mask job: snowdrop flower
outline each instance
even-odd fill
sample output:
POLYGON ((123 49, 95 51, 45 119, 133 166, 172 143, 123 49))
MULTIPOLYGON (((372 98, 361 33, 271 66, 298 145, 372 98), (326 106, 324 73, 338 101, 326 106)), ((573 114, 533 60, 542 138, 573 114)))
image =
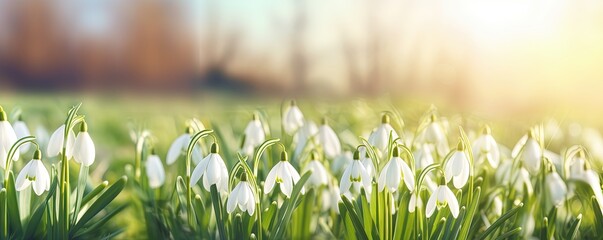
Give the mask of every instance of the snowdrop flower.
POLYGON ((401 180, 405 183, 407 188, 413 192, 415 183, 414 175, 408 164, 400 158, 399 147, 394 147, 392 157, 390 160, 381 171, 378 179, 378 183, 379 191, 383 191, 387 186, 390 192, 396 192, 399 187, 401 180))
POLYGON ((369 174, 366 169, 363 165, 360 160, 360 154, 357 149, 354 154, 353 160, 344 171, 341 179, 340 186, 340 192, 346 196, 351 199, 352 197, 352 190, 356 193, 359 193, 361 188, 365 188, 364 189, 368 196, 370 196, 372 190, 371 181, 369 174), (352 187, 353 189, 349 189, 352 187))
POLYGON ((523 146, 523 150, 522 155, 520 158, 523 163, 524 167, 532 174, 537 174, 540 169, 543 155, 542 150, 537 140, 533 136, 531 132, 530 132, 526 141, 523 146))
POLYGON ((206 190, 210 191, 212 185, 216 185, 218 191, 223 192, 228 192, 228 171, 224 162, 222 158, 219 154, 219 146, 214 142, 211 146, 210 154, 203 158, 195 168, 192 173, 190 183, 191 186, 194 185, 203 177, 203 185, 206 190))
POLYGON ((294 101, 291 101, 291 103, 285 111, 283 115, 283 117, 282 121, 283 127, 286 133, 290 135, 294 133, 301 127, 304 125, 304 117, 301 111, 294 101))
POLYGON ((330 185, 327 189, 323 189, 322 206, 322 211, 326 211, 330 209, 334 211, 338 214, 339 214, 339 202, 341 202, 342 201, 339 187, 330 185))
POLYGON ((360 153, 363 157, 361 160, 362 165, 364 166, 369 175, 369 178, 372 179, 376 176, 376 169, 371 158, 369 157, 367 153, 362 153, 367 151, 365 150, 361 150, 360 153))
MULTIPOLYGON (((15 135, 16 133, 16 139, 20 139, 31 135, 28 127, 24 121, 22 120, 22 116, 19 116, 19 119, 13 124, 15 135)), ((29 143, 20 147, 20 152, 22 153, 26 153, 30 148, 30 144, 29 143)))
POLYGON ((244 139, 241 151, 245 155, 252 155, 256 147, 260 146, 265 140, 265 134, 263 126, 259 119, 258 115, 254 113, 252 119, 245 128, 245 132, 244 139))
POLYGON ((556 206, 562 204, 565 199, 567 192, 567 186, 563 180, 555 170, 550 171, 545 177, 545 182, 547 193, 547 200, 550 206, 556 206))
POLYGON ((418 171, 434 163, 432 152, 430 145, 426 144, 422 144, 413 154, 414 154, 416 162, 415 163, 415 167, 418 171))
MULTIPOLYGON (((274 186, 278 183, 280 187, 282 193, 286 195, 289 199, 291 197, 293 186, 299 181, 300 177, 299 173, 297 171, 288 161, 287 153, 284 150, 281 154, 281 161, 274 166, 270 171, 267 176, 264 187, 264 191, 267 195, 273 190, 274 186)), ((302 195, 305 191, 305 188, 302 187, 302 195)))
POLYGON ((50 189, 50 177, 48 172, 41 160, 41 150, 37 149, 32 160, 26 164, 17 177, 15 185, 17 191, 21 191, 32 185, 34 191, 38 196, 42 194, 50 189))
POLYGON ((83 164, 85 166, 91 166, 95 159, 95 146, 88 132, 87 124, 84 122, 82 122, 80 131, 77 136, 75 140, 73 152, 74 160, 79 163, 83 164))
POLYGON ((318 137, 317 141, 323 148, 325 155, 329 158, 333 158, 341 153, 341 144, 338 137, 333 130, 327 123, 326 117, 323 120, 323 124, 319 127, 318 132, 318 137))
POLYGON ((512 166, 513 163, 510 161, 503 161, 499 166, 495 174, 495 178, 496 182, 505 185, 511 183, 513 186, 516 192, 520 193, 524 193, 524 185, 527 190, 527 194, 531 195, 533 191, 532 185, 530 179, 530 174, 526 169, 522 167, 513 171, 513 176, 511 176, 512 166))
POLYGON ((303 173, 310 171, 312 172, 311 175, 306 184, 309 186, 317 187, 319 186, 326 185, 328 182, 328 175, 327 171, 321 162, 317 160, 318 156, 316 152, 312 152, 312 156, 311 158, 312 160, 308 163, 304 169, 303 173))
MULTIPOLYGON (((189 126, 186 129, 185 133, 181 135, 173 141, 168 151, 166 159, 166 163, 169 165, 173 164, 177 160, 179 156, 183 155, 187 149, 191 138, 194 132, 194 128, 189 126)), ((202 160, 200 158, 202 155, 201 151, 198 145, 196 145, 193 150, 192 158, 194 163, 197 164, 202 160)))
POLYGON ((446 184, 453 180, 453 185, 458 189, 464 187, 467 182, 469 178, 471 165, 468 157, 465 151, 464 144, 460 141, 458 145, 457 149, 446 163, 445 166, 444 173, 446 184))
POLYGON ((331 167, 332 173, 336 175, 340 175, 345 169, 348 166, 353 162, 353 153, 350 151, 345 151, 334 159, 332 162, 331 167))
POLYGON ((433 146, 437 154, 441 157, 446 155, 449 151, 448 141, 446 137, 444 123, 438 120, 435 114, 431 114, 429 121, 426 126, 423 130, 420 136, 420 143, 425 143, 433 146))
POLYGON ((447 186, 442 184, 433 192, 428 201, 426 207, 426 215, 428 218, 432 216, 436 208, 440 209, 444 207, 448 206, 454 218, 457 218, 459 213, 459 205, 455 195, 447 186))
POLYGON ((586 183, 591 187, 596 198, 602 210, 603 208, 603 193, 600 186, 601 186, 599 175, 593 170, 588 168, 586 164, 586 160, 582 151, 580 151, 580 155, 574 158, 569 167, 569 179, 574 180, 580 181, 586 183))
POLYGON ((318 132, 318 128, 316 124, 312 121, 308 121, 310 120, 304 122, 303 126, 297 131, 294 137, 294 139, 296 143, 295 156, 298 156, 303 152, 304 148, 314 148, 315 146, 313 143, 312 139, 318 132))
POLYGON ((384 114, 381 121, 381 125, 372 132, 368 140, 370 144, 374 146, 382 152, 380 153, 386 153, 389 141, 390 133, 392 136, 392 140, 396 140, 399 136, 393 128, 390 123, 390 118, 388 114, 384 114))
POLYGON ((146 172, 147 177, 149 181, 149 186, 154 189, 161 187, 165 182, 165 171, 162 163, 160 157, 153 152, 148 157, 145 164, 146 172))
POLYGON ((491 129, 487 126, 484 127, 482 135, 477 138, 473 144, 473 155, 477 163, 483 163, 487 161, 491 167, 496 168, 500 161, 500 151, 497 143, 491 134, 491 129))
POLYGON ((238 207, 241 211, 246 212, 251 216, 254 214, 255 210, 256 201, 255 200, 255 196, 253 192, 253 189, 248 181, 245 173, 242 173, 241 180, 231 192, 227 202, 227 212, 230 214, 238 207))
POLYGON ((411 194, 411 197, 409 202, 408 211, 412 213, 413 211, 414 213, 416 209, 421 208, 423 204, 420 196, 414 190, 411 194))
MULTIPOLYGON (((63 151, 64 143, 64 138, 65 126, 63 123, 58 129, 54 131, 49 140, 47 148, 47 157, 53 157, 59 155, 63 151)), ((68 160, 72 158, 73 154, 73 148, 75 140, 75 135, 72 129, 69 129, 68 138, 67 136, 66 152, 65 154, 68 160)))
MULTIPOLYGON (((2 107, 0 107, 0 161, 2 169, 6 166, 7 155, 10 149, 14 143, 18 140, 16 136, 15 132, 12 126, 8 120, 7 116, 2 107)), ((19 159, 19 151, 17 151, 13 157, 15 161, 19 159)))

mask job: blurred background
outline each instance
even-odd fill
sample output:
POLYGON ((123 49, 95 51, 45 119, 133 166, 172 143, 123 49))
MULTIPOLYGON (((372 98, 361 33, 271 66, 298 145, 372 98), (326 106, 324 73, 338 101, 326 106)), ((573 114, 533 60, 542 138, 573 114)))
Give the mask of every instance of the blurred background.
POLYGON ((180 94, 194 94, 216 90, 240 94, 267 96, 313 96, 328 97, 373 96, 409 97, 449 103, 466 108, 528 111, 537 106, 579 106, 585 109, 602 108, 603 66, 603 2, 588 0, 461 0, 457 1, 419 0, 310 0, 304 1, 286 0, 119 1, 115 0, 46 1, 0 1, 0 92, 38 91, 83 92, 168 92, 180 94))

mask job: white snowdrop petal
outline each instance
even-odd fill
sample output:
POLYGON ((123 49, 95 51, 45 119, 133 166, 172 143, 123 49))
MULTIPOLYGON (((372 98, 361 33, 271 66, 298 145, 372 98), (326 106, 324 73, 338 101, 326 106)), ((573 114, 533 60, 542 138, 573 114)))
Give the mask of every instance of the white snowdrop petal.
POLYGON ((434 191, 428 200, 426 207, 426 215, 428 218, 432 216, 435 210, 436 206, 436 202, 439 189, 438 187, 435 192, 434 191))
POLYGON ((174 141, 171 145, 168 151, 168 153, 166 159, 166 163, 169 165, 173 164, 187 147, 190 140, 190 135, 188 134, 183 134, 174 140, 174 141))
POLYGON ((269 172, 264 183, 264 193, 267 194, 271 193, 273 189, 276 182, 276 177, 277 171, 276 167, 273 167, 269 172))

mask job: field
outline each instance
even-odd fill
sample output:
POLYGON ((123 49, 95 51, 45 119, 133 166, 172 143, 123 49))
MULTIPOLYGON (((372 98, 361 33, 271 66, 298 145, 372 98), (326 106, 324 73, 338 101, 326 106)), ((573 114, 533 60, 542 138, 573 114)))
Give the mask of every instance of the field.
POLYGON ((58 189, 52 197, 46 192, 39 197, 28 188, 19 192, 18 175, 34 154, 34 147, 22 152, 21 159, 4 171, 6 191, 0 193, 1 213, 5 215, 2 237, 100 237, 124 239, 140 238, 305 239, 451 239, 496 239, 533 237, 551 239, 594 238, 603 232, 603 218, 599 204, 602 199, 600 180, 603 140, 594 128, 573 122, 587 122, 598 128, 596 120, 552 113, 549 108, 520 115, 504 114, 483 116, 448 105, 405 100, 325 100, 298 99, 296 103, 305 119, 317 124, 315 130, 304 128, 308 123, 294 114, 289 117, 290 99, 248 99, 224 96, 155 98, 150 96, 102 96, 26 94, 3 94, 0 103, 12 124, 19 114, 40 146, 43 161, 52 181, 65 178, 68 184, 54 183, 46 190, 58 189), (79 136, 83 131, 80 120, 85 121, 95 148, 93 164, 89 168, 78 159, 64 161, 65 155, 46 157, 49 136, 67 119, 69 110, 81 102, 81 106, 73 118, 72 128, 79 136), (184 144, 169 158, 173 142, 185 133, 189 133, 184 144), (27 232, 38 211, 42 219, 34 233, 27 232), (17 191, 10 187, 9 172, 17 179, 17 191), (220 173, 222 158, 227 175, 220 173), (11 204, 21 211, 16 213, 10 210, 11 204), (152 156, 159 156, 159 168, 152 156), (188 145, 191 138, 198 141, 188 145))

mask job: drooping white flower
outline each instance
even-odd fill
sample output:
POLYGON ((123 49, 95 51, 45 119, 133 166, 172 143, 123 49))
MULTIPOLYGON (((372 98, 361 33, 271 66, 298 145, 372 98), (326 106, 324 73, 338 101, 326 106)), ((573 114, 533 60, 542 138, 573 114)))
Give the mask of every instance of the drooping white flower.
POLYGON ((368 196, 370 196, 372 189, 371 179, 368 172, 361 162, 360 159, 360 154, 357 149, 354 154, 352 163, 344 170, 340 183, 340 192, 345 195, 352 200, 352 193, 359 193, 361 188, 363 188, 368 196))
POLYGON ((455 195, 446 185, 440 185, 432 194, 429 199, 426 205, 426 215, 428 218, 432 216, 436 208, 440 209, 448 206, 454 218, 457 218, 459 213, 459 205, 455 195))
MULTIPOLYGON (((176 161, 181 155, 185 154, 194 131, 193 127, 187 127, 185 133, 176 138, 172 143, 169 149, 167 154, 166 161, 167 165, 170 165, 176 162, 176 161)), ((195 164, 199 164, 201 160, 202 153, 198 144, 193 149, 192 159, 195 164)))
POLYGON ((304 148, 309 148, 311 149, 316 147, 314 143, 314 137, 318 132, 318 128, 316 124, 312 121, 306 120, 308 121, 305 121, 302 127, 295 133, 294 140, 296 143, 295 156, 298 156, 303 152, 304 148))
POLYGON ((495 174, 495 179, 497 183, 504 185, 511 183, 517 193, 524 193, 524 187, 528 190, 527 194, 530 195, 533 193, 533 188, 530 179, 530 174, 526 169, 522 167, 518 169, 512 169, 513 162, 509 161, 503 161, 499 166, 495 174), (511 176, 511 172, 514 174, 511 176))
POLYGON ((466 153, 462 142, 459 142, 458 147, 447 162, 445 166, 444 173, 446 183, 450 182, 450 180, 453 180, 453 185, 458 189, 462 188, 467 182, 469 178, 470 172, 470 163, 466 153))
POLYGON ((32 185, 34 191, 38 196, 42 194, 50 189, 50 177, 48 172, 41 160, 41 154, 40 150, 36 150, 33 159, 25 165, 25 166, 18 175, 15 183, 15 187, 17 191, 21 191, 32 185))
POLYGON ((473 155, 476 160, 476 162, 480 164, 485 162, 489 163, 491 167, 496 168, 500 161, 500 151, 498 145, 496 141, 491 134, 490 127, 486 126, 483 131, 482 135, 475 140, 472 147, 473 151, 473 155))
MULTIPOLYGON (((13 144, 18 140, 16 136, 15 132, 12 126, 8 120, 7 116, 1 106, 0 108, 0 163, 2 168, 6 167, 6 162, 8 153, 13 144)), ((15 161, 19 159, 19 151, 16 151, 13 157, 15 161)))
POLYGON ((374 146, 383 153, 386 153, 389 142, 389 138, 391 133, 392 140, 398 139, 398 135, 391 125, 389 115, 385 114, 382 117, 381 125, 374 130, 370 135, 368 140, 370 144, 374 146))
POLYGON ((339 214, 339 208, 338 204, 342 201, 339 187, 330 184, 328 188, 323 189, 322 198, 322 211, 326 211, 330 209, 334 211, 339 214))
POLYGON ((256 147, 260 146, 265 140, 265 134, 263 126, 259 119, 258 115, 254 114, 252 119, 245 128, 245 132, 243 144, 241 150, 243 154, 248 156, 253 154, 256 147))
POLYGON ((365 168, 368 173, 370 178, 373 179, 376 175, 376 169, 371 158, 368 155, 364 149, 364 151, 360 150, 360 155, 362 156, 361 161, 362 164, 365 168))
MULTIPOLYGON (((13 125, 17 140, 31 135, 28 127, 26 123, 22 120, 21 115, 19 118, 13 125)), ((30 150, 30 145, 32 144, 27 143, 29 144, 25 144, 20 147, 20 151, 21 153, 25 153, 30 150)))
POLYGON ((400 159, 399 148, 394 146, 392 157, 390 160, 381 171, 378 179, 378 183, 379 191, 383 191, 387 187, 392 193, 397 191, 401 182, 405 183, 407 188, 413 192, 415 183, 414 175, 408 164, 401 158, 400 159))
POLYGON ((161 187, 165 182, 165 171, 163 165, 159 156, 155 154, 152 154, 148 156, 148 157, 145 164, 146 170, 146 174, 149 182, 149 186, 154 189, 157 188, 161 187))
POLYGON ((353 161, 353 153, 350 151, 344 151, 343 153, 336 157, 335 158, 332 162, 331 167, 332 172, 334 175, 338 175, 342 174, 346 167, 347 168, 353 161))
POLYGON ((233 213, 237 206, 241 211, 246 212, 251 216, 255 213, 255 207, 256 203, 254 194, 251 186, 249 182, 247 182, 245 174, 244 173, 239 183, 235 187, 230 194, 228 198, 227 205, 227 210, 228 214, 233 213))
POLYGON ((564 201, 567 194, 567 186, 563 180, 556 171, 552 170, 554 171, 547 173, 545 177, 545 182, 547 194, 547 200, 550 206, 555 206, 560 205, 564 201))
POLYGON ((429 144, 434 146, 436 153, 440 156, 445 156, 449 151, 448 141, 445 133, 445 129, 443 125, 437 118, 435 114, 430 115, 430 121, 422 132, 421 138, 421 142, 429 144))
POLYGON ((304 117, 301 111, 294 101, 291 101, 291 103, 284 112, 282 121, 283 127, 286 133, 290 135, 294 133, 301 127, 304 125, 304 117))
POLYGON ((533 138, 531 132, 523 146, 522 156, 519 157, 522 162, 524 167, 532 174, 538 174, 539 171, 542 164, 542 157, 543 155, 542 150, 537 140, 533 138))
POLYGON ((327 171, 321 162, 317 160, 318 158, 317 154, 314 151, 312 154, 312 160, 308 163, 304 169, 303 173, 310 171, 312 171, 311 175, 307 182, 306 181, 306 185, 314 187, 325 185, 328 183, 328 175, 327 171))
POLYGON ((338 137, 331 127, 327 123, 326 118, 325 118, 322 125, 318 128, 317 142, 321 145, 326 156, 331 159, 337 156, 341 153, 341 144, 338 137))
POLYGON ((92 165, 95 159, 95 147, 94 143, 87 130, 87 124, 84 122, 82 122, 80 131, 77 136, 75 140, 73 152, 73 156, 75 161, 84 165, 84 166, 88 166, 92 165))
MULTIPOLYGON (((49 140, 47 148, 47 156, 52 157, 56 156, 63 151, 64 143, 64 138, 65 126, 63 123, 58 129, 54 131, 49 140)), ((64 153, 68 160, 73 157, 73 148, 75 140, 75 133, 70 128, 67 139, 66 149, 66 153, 64 153)))
MULTIPOLYGON (((586 164, 586 160, 584 156, 582 156, 584 152, 580 152, 580 156, 573 158, 573 160, 570 164, 569 171, 569 180, 575 180, 580 181, 588 184, 591 188, 600 206, 601 210, 603 210, 603 194, 600 181, 599 176, 595 171, 589 168, 586 164)), ((576 186, 570 185, 573 189, 576 186)), ((569 191, 573 193, 573 190, 569 191)))
MULTIPOLYGON (((270 171, 267 176, 264 186, 264 193, 268 194, 273 191, 274 186, 278 183, 283 194, 290 198, 292 193, 293 187, 299 180, 300 176, 296 169, 288 162, 287 154, 283 151, 281 154, 281 161, 274 166, 270 171)), ((305 192, 305 188, 302 187, 301 193, 303 194, 305 192)))
POLYGON ((434 163, 434 159, 432 153, 431 146, 427 144, 423 144, 413 153, 415 157, 415 167, 417 170, 421 170, 426 167, 434 163))
POLYGON ((211 186, 216 185, 218 191, 223 192, 228 192, 228 171, 226 166, 222 158, 219 154, 219 149, 217 144, 213 143, 211 146, 211 150, 209 154, 204 158, 198 164, 193 171, 191 176, 190 185, 195 185, 203 176, 203 186, 207 191, 211 191, 211 186))
POLYGON ((420 196, 415 192, 414 191, 411 193, 411 197, 409 202, 408 211, 412 213, 413 212, 415 212, 415 210, 422 207, 423 203, 420 196))

